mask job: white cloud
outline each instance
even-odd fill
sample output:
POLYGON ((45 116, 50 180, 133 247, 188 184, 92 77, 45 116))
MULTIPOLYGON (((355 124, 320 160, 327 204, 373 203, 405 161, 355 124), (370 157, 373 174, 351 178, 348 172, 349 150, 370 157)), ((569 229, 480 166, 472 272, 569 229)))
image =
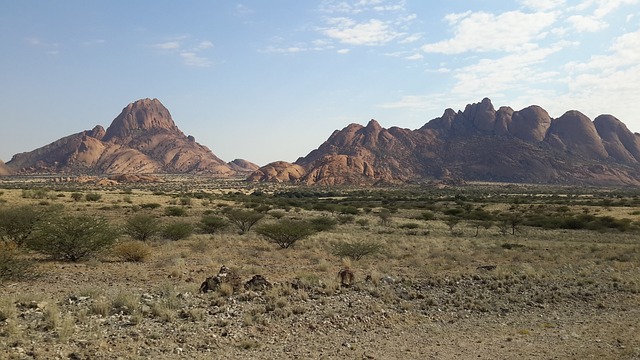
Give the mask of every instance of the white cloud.
POLYGON ((358 14, 366 12, 386 12, 401 11, 405 10, 406 2, 405 0, 363 0, 355 2, 342 1, 338 0, 324 0, 318 8, 322 12, 332 14, 338 13, 353 14, 358 14))
POLYGON ((163 50, 175 50, 180 48, 180 42, 176 41, 167 41, 169 42, 159 43, 154 45, 155 48, 163 50))
POLYGON ((372 46, 385 44, 403 35, 395 31, 386 23, 380 20, 372 19, 363 23, 358 23, 352 19, 342 17, 328 19, 329 28, 325 28, 322 32, 329 37, 337 40, 342 43, 354 45, 367 45, 372 46))
POLYGON ((212 42, 208 40, 193 41, 190 36, 184 35, 175 37, 167 38, 166 41, 152 45, 153 48, 160 50, 164 53, 173 54, 178 56, 182 59, 184 64, 188 66, 199 67, 208 67, 212 65, 212 61, 201 54, 203 52, 214 47, 212 42))
POLYGON ((338 52, 336 53, 341 54, 348 54, 350 51, 350 49, 340 49, 336 51, 338 52))
POLYGON ((557 43, 550 47, 530 49, 529 51, 510 54, 496 59, 482 59, 476 63, 454 71, 454 76, 457 82, 451 91, 456 94, 465 95, 488 94, 498 94, 507 91, 525 90, 541 84, 558 81, 561 76, 560 72, 547 70, 539 66, 551 55, 571 45, 567 43, 557 43))
POLYGON ((546 30, 557 21, 558 14, 554 12, 548 12, 526 13, 518 11, 510 11, 496 15, 484 12, 456 14, 451 14, 444 18, 455 27, 455 36, 450 39, 424 45, 421 50, 429 53, 458 54, 473 51, 517 51, 531 47, 532 41, 543 38, 547 35, 546 30))
POLYGON ((521 2, 524 6, 537 11, 546 11, 556 9, 564 5, 566 0, 522 0, 521 2))
POLYGON ((602 20, 598 18, 593 16, 573 15, 567 19, 569 22, 577 32, 596 32, 605 28, 608 27, 608 24, 602 20))
POLYGON ((410 60, 421 60, 425 57, 422 54, 418 53, 408 56, 406 56, 405 59, 410 60))
POLYGON ((181 52, 180 55, 184 61, 186 65, 190 66, 199 67, 208 67, 211 65, 211 61, 208 59, 204 57, 199 56, 197 53, 193 52, 181 52))
POLYGON ((204 40, 199 43, 197 47, 198 50, 203 50, 211 48, 214 46, 212 42, 208 40, 204 40))

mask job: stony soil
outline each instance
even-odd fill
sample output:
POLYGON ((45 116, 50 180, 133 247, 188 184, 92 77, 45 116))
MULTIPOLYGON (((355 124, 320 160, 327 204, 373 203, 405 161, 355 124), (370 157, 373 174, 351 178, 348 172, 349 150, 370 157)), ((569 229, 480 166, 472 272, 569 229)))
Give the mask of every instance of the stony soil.
POLYGON ((187 265, 179 275, 152 263, 93 262, 77 264, 44 262, 42 276, 33 280, 3 284, 0 290, 2 305, 0 315, 0 359, 272 359, 276 358, 309 359, 628 359, 640 359, 639 302, 638 287, 633 283, 599 281, 600 274, 591 274, 590 281, 556 282, 553 277, 511 275, 495 270, 478 269, 470 274, 447 277, 403 279, 399 274, 379 274, 366 282, 363 274, 357 274, 357 283, 350 287, 339 287, 337 280, 270 278, 269 274, 263 274, 275 283, 271 290, 229 293, 228 289, 204 294, 198 292, 199 283, 214 272, 213 266, 187 265))

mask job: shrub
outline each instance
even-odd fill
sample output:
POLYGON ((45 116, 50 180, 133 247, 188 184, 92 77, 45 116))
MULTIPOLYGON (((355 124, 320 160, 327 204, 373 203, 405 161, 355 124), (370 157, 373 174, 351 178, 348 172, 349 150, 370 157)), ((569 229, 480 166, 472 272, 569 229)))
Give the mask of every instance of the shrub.
POLYGON ((71 194, 71 198, 75 201, 77 202, 81 200, 83 198, 83 194, 78 192, 75 192, 71 194))
POLYGON ((26 240, 30 237, 37 224, 46 217, 47 213, 44 211, 31 206, 20 206, 20 207, 0 209, 0 239, 7 241, 11 241, 20 246, 24 244, 26 240))
POLYGON ((259 221, 264 217, 264 214, 255 211, 249 210, 234 209, 230 209, 225 212, 227 219, 239 229, 239 233, 243 234, 247 232, 259 221))
POLYGON ((327 216, 318 216, 320 217, 315 217, 309 220, 309 222, 313 228, 317 231, 327 231, 333 229, 337 225, 337 221, 334 219, 327 216))
POLYGON ((406 223, 399 225, 399 228, 404 229, 416 229, 420 227, 420 225, 416 223, 406 223))
POLYGON ((161 204, 157 203, 147 203, 143 204, 140 204, 140 208, 145 209, 155 209, 161 207, 161 204))
POLYGON ((309 223, 304 221, 285 220, 281 220, 275 223, 264 224, 256 228, 257 233, 265 237, 269 241, 277 244, 282 248, 288 248, 297 241, 318 232, 309 223))
POLYGON ((176 222, 165 226, 162 231, 162 236, 167 239, 176 241, 179 240, 184 239, 190 236, 193 232, 193 226, 189 222, 176 222))
POLYGON ((6 243, 0 242, 0 282, 7 280, 16 280, 21 279, 33 274, 34 262, 23 257, 17 247, 14 243, 6 243))
POLYGON ((30 248, 57 259, 72 261, 79 261, 95 254, 114 244, 118 236, 105 218, 85 215, 78 216, 64 216, 51 218, 49 221, 39 223, 34 232, 34 236, 27 243, 30 248))
POLYGON ((387 209, 384 209, 377 214, 380 219, 380 225, 385 226, 391 225, 390 224, 392 220, 392 216, 391 211, 387 209))
POLYGON ((166 208, 165 209, 165 215, 168 216, 175 216, 177 217, 186 216, 186 209, 185 209, 181 207, 174 206, 170 206, 166 208))
POLYGON ((281 210, 273 210, 269 212, 270 213, 268 214, 277 219, 280 219, 284 217, 285 216, 285 212, 281 210))
POLYGON ((341 214, 337 217, 339 223, 341 224, 345 224, 354 222, 355 220, 355 215, 341 214))
POLYGON ((378 243, 373 242, 364 240, 360 240, 352 242, 339 242, 333 245, 331 249, 331 253, 336 256, 343 257, 348 257, 354 260, 359 260, 365 256, 370 255, 376 254, 382 250, 382 245, 378 243))
POLYGON ((128 235, 132 238, 136 240, 145 241, 158 234, 160 229, 159 221, 155 218, 149 215, 144 214, 140 214, 132 217, 128 219, 124 227, 124 233, 128 235))
POLYGON ((201 218, 200 223, 200 229, 205 233, 209 234, 213 234, 218 232, 229 226, 229 223, 223 218, 218 216, 210 215, 206 215, 201 218))
POLYGON ((88 201, 99 201, 102 197, 102 195, 97 193, 89 193, 85 195, 85 199, 88 201))
POLYGON ((125 261, 132 262, 144 262, 151 254, 151 247, 145 243, 141 241, 125 241, 127 242, 122 242, 115 245, 112 250, 114 255, 125 261))

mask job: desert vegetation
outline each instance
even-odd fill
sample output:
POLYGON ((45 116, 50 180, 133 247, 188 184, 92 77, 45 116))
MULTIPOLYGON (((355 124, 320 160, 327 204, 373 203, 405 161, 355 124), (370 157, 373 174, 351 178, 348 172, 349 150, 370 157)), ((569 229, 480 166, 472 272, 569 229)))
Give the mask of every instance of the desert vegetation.
POLYGON ((426 184, 397 187, 308 187, 191 177, 166 176, 165 182, 103 187, 25 178, 5 178, 0 184, 0 358, 176 358, 207 358, 218 356, 237 358, 309 357, 316 358, 424 358, 439 351, 443 358, 455 358, 454 348, 476 349, 479 342, 487 349, 483 357, 519 358, 600 356, 606 358, 632 358, 640 356, 640 342, 635 331, 640 291, 640 191, 630 188, 601 188, 491 184, 438 188, 426 184), (206 293, 199 292, 201 282, 217 274, 224 264, 234 274, 206 293), (256 275, 262 275, 269 285, 255 287, 243 284, 256 275))

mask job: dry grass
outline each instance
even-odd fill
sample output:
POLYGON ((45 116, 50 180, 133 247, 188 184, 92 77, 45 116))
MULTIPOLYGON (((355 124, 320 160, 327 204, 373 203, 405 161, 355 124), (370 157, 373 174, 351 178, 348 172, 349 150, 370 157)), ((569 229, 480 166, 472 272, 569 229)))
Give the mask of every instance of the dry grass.
MULTIPOLYGON (((92 266, 86 263, 70 266, 63 263, 40 261, 46 277, 19 282, 21 296, 16 288, 5 288, 10 295, 0 295, 0 330, 0 345, 8 344, 8 338, 43 337, 37 331, 21 323, 18 315, 28 313, 30 304, 48 302, 38 323, 56 338, 50 341, 66 344, 82 338, 88 348, 105 340, 103 323, 113 322, 156 346, 163 341, 191 341, 181 328, 197 325, 216 335, 212 348, 231 344, 243 353, 264 346, 246 335, 265 336, 275 324, 306 324, 320 312, 322 320, 339 329, 341 322, 356 321, 344 313, 346 306, 363 307, 357 315, 372 322, 376 314, 385 314, 383 324, 395 325, 393 314, 412 314, 411 319, 435 318, 444 323, 473 314, 502 314, 500 309, 521 307, 529 310, 566 303, 579 304, 586 303, 601 311, 609 311, 619 306, 608 301, 610 294, 621 294, 636 302, 640 289, 640 248, 636 233, 527 229, 516 235, 500 235, 497 228, 481 229, 477 237, 472 223, 462 220, 456 227, 463 235, 453 237, 445 221, 438 219, 423 222, 414 219, 423 210, 399 209, 390 226, 381 226, 375 213, 357 215, 357 219, 368 220, 365 226, 357 222, 349 222, 299 241, 292 249, 277 249, 252 232, 240 236, 230 230, 215 235, 195 234, 184 240, 145 243, 144 262, 128 263, 113 261, 115 257, 129 261, 124 255, 138 252, 129 241, 115 247, 110 257, 100 259, 92 266), (198 286, 208 276, 216 275, 222 264, 235 269, 244 281, 258 273, 277 285, 262 294, 235 293, 231 284, 224 284, 214 293, 198 294, 198 286), (384 250, 358 260, 341 258, 330 253, 332 243, 366 240, 382 244, 384 250), (337 274, 344 266, 353 269, 357 283, 351 288, 341 288, 337 274), (71 305, 65 302, 70 292, 88 298, 85 302, 71 305), (366 306, 350 299, 361 295, 366 306), (494 270, 478 270, 485 265, 495 266, 494 270), (143 330, 142 324, 153 324, 152 330, 143 330), (49 292, 45 301, 41 292, 45 287, 49 292), (167 332, 163 326, 171 327, 175 332, 167 332), (144 294, 152 294, 152 298, 145 300, 144 294)), ((173 202, 180 203, 183 195, 169 192, 156 196, 149 190, 136 190, 125 195, 118 191, 101 191, 102 197, 98 202, 74 202, 70 195, 73 191, 64 191, 65 196, 47 200, 54 204, 62 204, 65 210, 102 214, 116 223, 124 223, 124 214, 146 211, 162 218, 163 208, 173 202), (151 203, 163 204, 161 208, 140 210, 134 207, 151 203)), ((242 206, 227 199, 212 198, 205 201, 193 200, 188 204, 188 220, 194 222, 207 210, 216 210, 218 205, 242 206)), ((542 329, 553 330, 560 326, 552 322, 548 325, 512 328, 509 336, 532 338, 542 329)), ((2 198, 8 205, 37 204, 37 200, 22 198, 18 189, 5 189, 2 198)), ((636 208, 600 208, 602 214, 640 219, 640 215, 630 215, 636 208)), ((284 212, 283 217, 312 218, 322 213, 311 210, 284 212)), ((487 211, 509 209, 510 204, 492 203, 486 207, 487 211)))

